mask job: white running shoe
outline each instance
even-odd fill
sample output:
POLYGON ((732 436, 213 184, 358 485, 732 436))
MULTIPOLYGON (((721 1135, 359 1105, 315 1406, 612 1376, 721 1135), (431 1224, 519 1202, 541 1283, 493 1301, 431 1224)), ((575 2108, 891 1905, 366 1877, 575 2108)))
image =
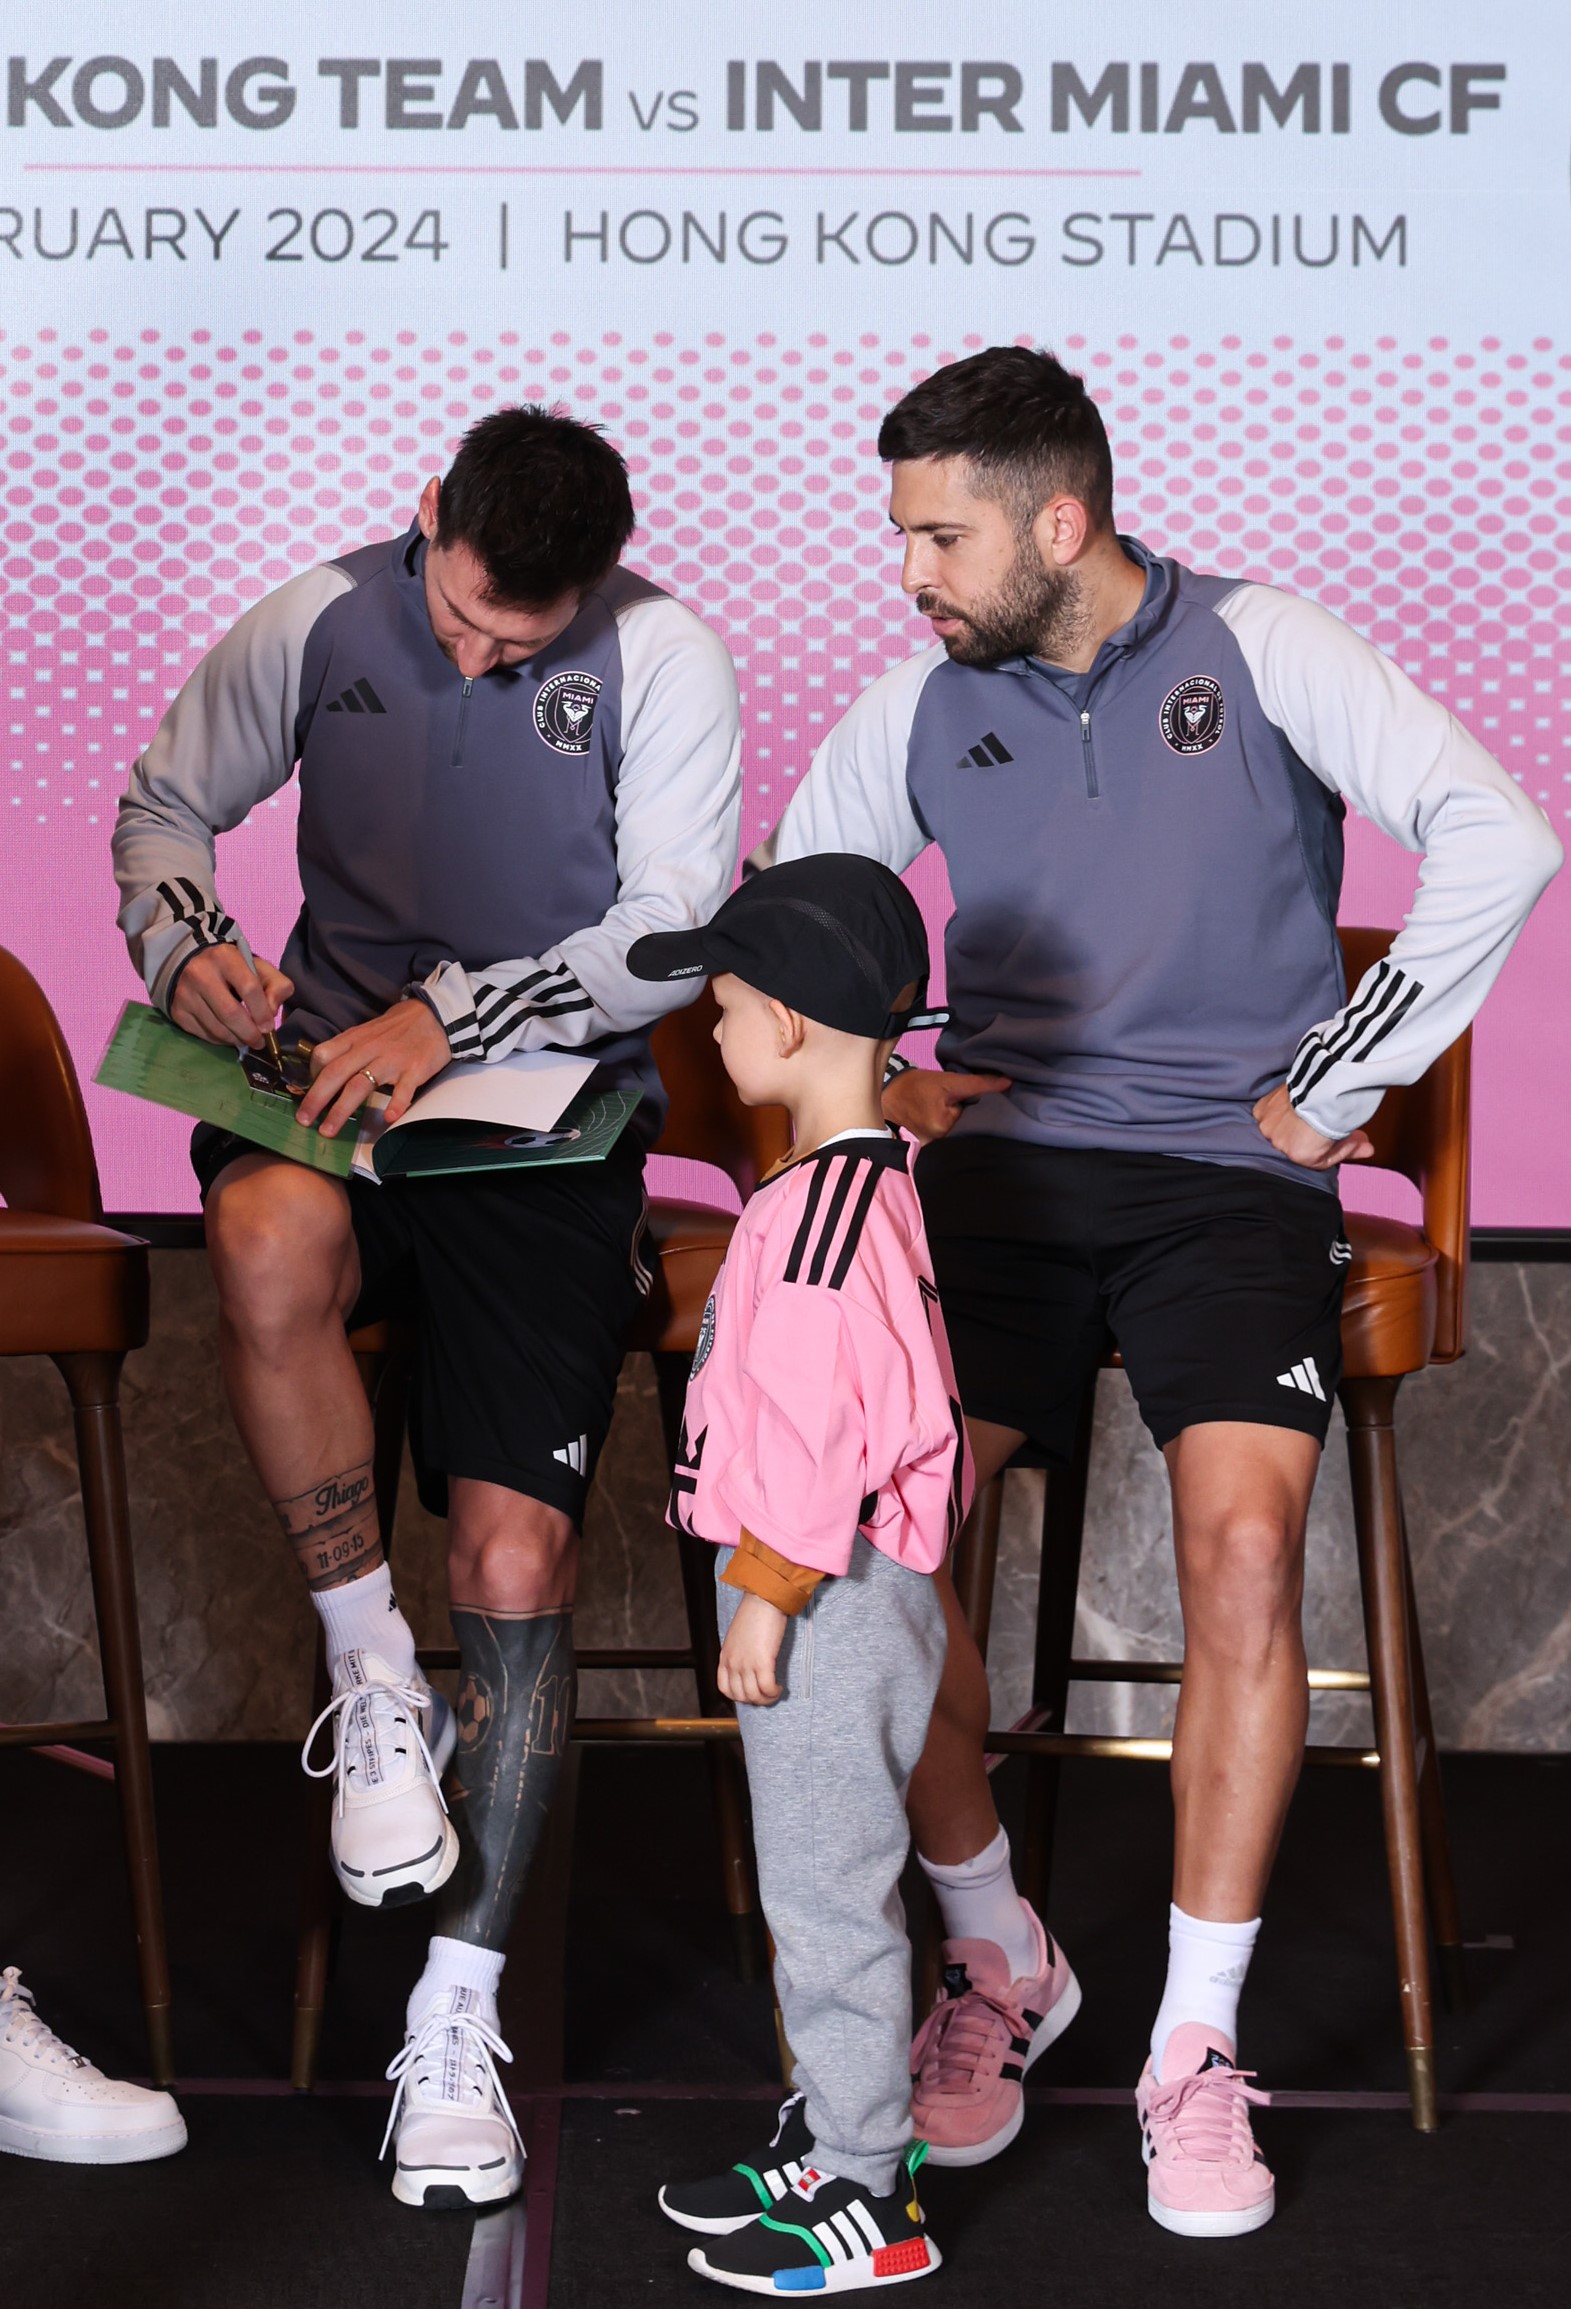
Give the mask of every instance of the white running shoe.
POLYGON ((39 2016, 15 1966, 0 1973, 0 2151, 50 2161, 86 2164, 118 2164, 149 2161, 175 2154, 187 2145, 187 2129, 171 2095, 109 2078, 55 2035, 39 2016))
POLYGON ((430 2002, 386 2073, 397 2086, 381 2153, 394 2144, 393 2196, 403 2203, 437 2210, 496 2204, 515 2195, 521 2184, 525 2158, 521 2137, 495 2064, 513 2058, 493 2023, 488 2002, 472 1989, 457 1987, 442 1992, 430 2002))
POLYGON ((457 1733, 451 1709, 418 1672, 402 1679, 375 1653, 354 1649, 342 1654, 335 1671, 333 1697, 312 1726, 302 1749, 302 1766, 311 1778, 337 1777, 330 1855, 335 1873, 350 1901, 372 1907, 403 1905, 430 1895, 448 1879, 457 1863, 459 1845, 440 1786, 440 1776, 452 1752, 457 1733), (309 1757, 319 1731, 331 1719, 334 1751, 327 1764, 313 1767, 309 1757))

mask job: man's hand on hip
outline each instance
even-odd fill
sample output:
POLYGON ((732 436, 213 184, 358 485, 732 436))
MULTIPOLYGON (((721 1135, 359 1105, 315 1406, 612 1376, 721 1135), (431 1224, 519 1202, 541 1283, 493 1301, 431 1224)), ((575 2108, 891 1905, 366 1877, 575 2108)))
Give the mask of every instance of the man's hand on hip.
POLYGON ((1325 1137, 1294 1110, 1284 1083, 1257 1101, 1251 1112, 1266 1141, 1296 1165, 1316 1171, 1330 1171, 1349 1161, 1371 1160, 1375 1149, 1366 1133, 1361 1128, 1338 1140, 1325 1137))
POLYGON ((292 982, 272 964, 258 957, 253 971, 239 945, 226 942, 200 949, 181 969, 169 1013, 174 1024, 200 1039, 241 1048, 260 1049, 265 1031, 272 1027, 279 1010, 295 991, 292 982))
POLYGON ((1005 1092, 1012 1086, 1009 1078, 994 1074, 951 1073, 910 1067, 896 1075, 883 1091, 882 1108, 885 1119, 925 1144, 947 1135, 965 1107, 986 1094, 1005 1092))
POLYGON ((389 1124, 400 1120, 420 1087, 450 1062, 452 1054, 445 1029, 427 1003, 412 997, 398 1002, 382 1015, 318 1044, 311 1056, 313 1083, 296 1111, 301 1125, 317 1124, 323 1137, 333 1138, 367 1099, 373 1087, 391 1089, 386 1113, 389 1124))

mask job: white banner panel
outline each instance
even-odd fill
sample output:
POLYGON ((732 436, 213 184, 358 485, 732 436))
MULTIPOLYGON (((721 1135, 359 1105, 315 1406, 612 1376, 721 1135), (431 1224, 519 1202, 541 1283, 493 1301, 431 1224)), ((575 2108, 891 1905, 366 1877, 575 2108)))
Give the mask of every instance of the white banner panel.
MULTIPOLYGON (((546 397, 603 423, 629 456, 644 525, 633 558, 709 615, 736 652, 748 707, 748 837, 777 815, 819 736, 862 684, 925 637, 900 602, 873 439, 884 408, 936 361, 999 339, 1049 343, 1089 376, 1113 433, 1122 526, 1200 566, 1251 573, 1316 596, 1372 636, 1474 728, 1566 831, 1571 798, 1571 680, 1558 630, 1567 588, 1571 13, 1543 5, 1322 6, 1297 21, 1254 5, 1023 5, 585 5, 559 15, 501 5, 119 7, 64 0, 35 37, 26 11, 8 10, 0 158, 0 386, 5 402, 6 938, 40 974, 89 1064, 128 983, 113 924, 106 832, 125 767, 202 648, 251 598, 306 564, 398 527, 468 421, 511 398, 546 397)), ((1571 1028, 1571 885, 1547 898, 1485 1013, 1478 1040, 1478 1218, 1513 1225, 1571 1225, 1571 1170, 1559 1141, 1571 1028)), ((176 1126, 93 1095, 109 1203, 122 1208, 185 1208, 192 1198, 176 1126)), ((297 902, 288 796, 221 845, 225 902, 275 951, 297 902)), ((1396 922, 1412 887, 1411 861, 1353 827, 1344 918, 1396 922)))

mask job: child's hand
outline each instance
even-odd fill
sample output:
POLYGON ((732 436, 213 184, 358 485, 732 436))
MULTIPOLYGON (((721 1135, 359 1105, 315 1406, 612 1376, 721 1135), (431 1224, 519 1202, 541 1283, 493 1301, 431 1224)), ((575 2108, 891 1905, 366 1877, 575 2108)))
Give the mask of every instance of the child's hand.
POLYGON ((781 1688, 775 1676, 775 1666, 788 1615, 762 1597, 750 1592, 744 1594, 725 1638, 718 1665, 718 1682, 721 1693, 735 1704, 770 1705, 781 1696, 781 1688))

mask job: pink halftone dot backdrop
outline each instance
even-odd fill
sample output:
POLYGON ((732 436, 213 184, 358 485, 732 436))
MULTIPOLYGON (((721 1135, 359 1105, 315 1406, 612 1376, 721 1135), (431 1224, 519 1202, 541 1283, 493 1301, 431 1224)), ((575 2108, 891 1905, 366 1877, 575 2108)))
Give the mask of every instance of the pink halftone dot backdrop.
MULTIPOLYGON (((741 341, 497 336, 290 332, 115 335, 97 328, 0 338, 4 473, 6 939, 38 973, 61 1014, 85 1075, 133 981, 115 930, 107 835, 126 768, 202 651, 252 600, 304 567, 405 525, 420 487, 474 417, 517 398, 545 398, 606 425, 631 462, 643 526, 631 558, 711 620, 738 659, 747 716, 746 844, 775 820, 823 734, 867 682, 928 638, 902 602, 873 438, 883 410, 923 373, 982 340, 741 341)), ((1195 565, 1270 580, 1319 599, 1388 651, 1476 732, 1565 832, 1571 809, 1571 669, 1560 668, 1556 621, 1571 586, 1571 361, 1543 339, 1526 346, 1216 340, 1122 338, 1060 348, 1087 370, 1114 438, 1121 525, 1195 565)), ((1562 882, 1541 907, 1479 1028, 1477 1218, 1486 1224, 1571 1225, 1571 1173, 1558 1139, 1571 1037, 1571 896, 1562 882)), ((190 1208, 182 1124, 111 1094, 89 1091, 110 1208, 190 1208)), ((265 952, 279 950, 296 904, 292 789, 219 844, 223 898, 265 952)), ((1414 862, 1368 828, 1351 825, 1344 918, 1396 924, 1412 895, 1414 862)), ((948 908, 941 866, 926 859, 912 876, 936 933, 948 908)))

